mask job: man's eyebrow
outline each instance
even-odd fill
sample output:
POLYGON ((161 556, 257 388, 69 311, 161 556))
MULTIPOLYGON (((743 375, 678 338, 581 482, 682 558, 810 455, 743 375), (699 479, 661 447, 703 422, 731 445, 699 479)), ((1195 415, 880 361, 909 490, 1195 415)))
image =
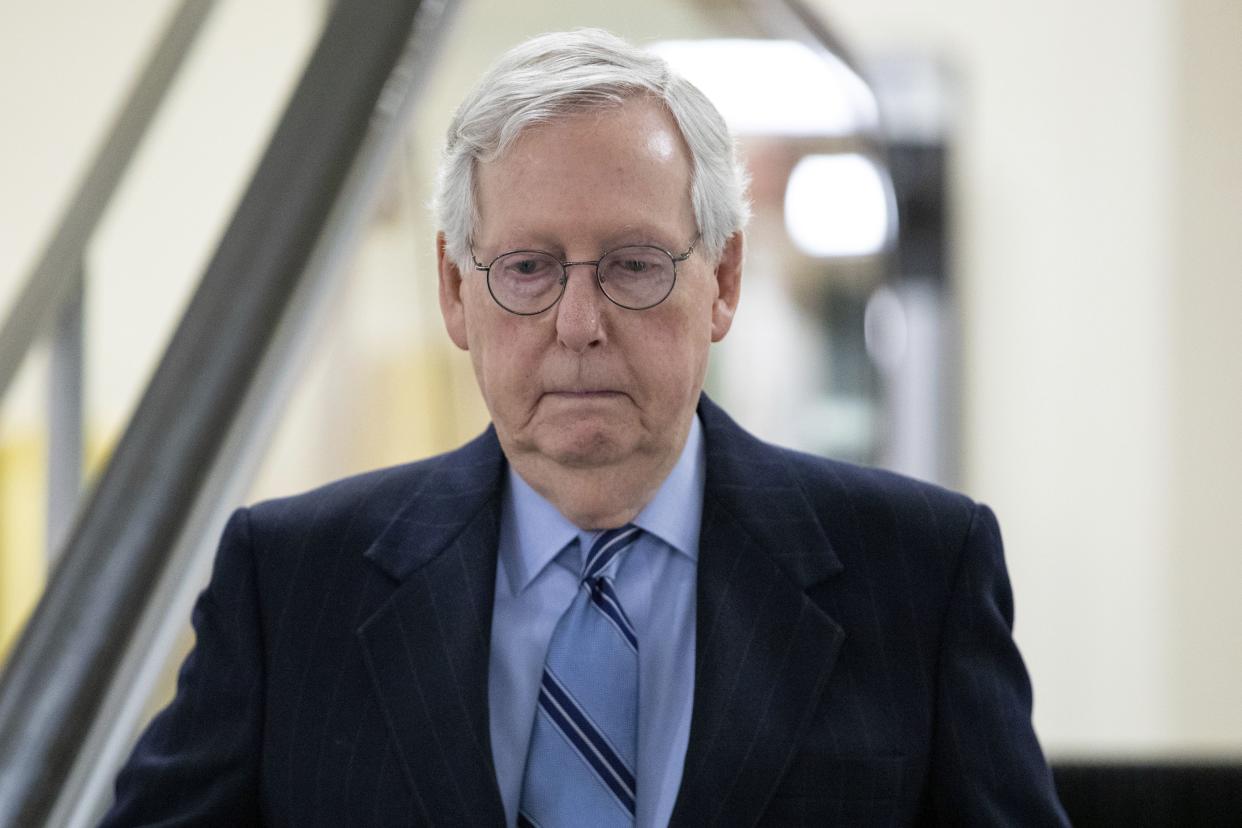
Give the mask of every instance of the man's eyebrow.
POLYGON ((668 250, 670 234, 666 232, 657 232, 645 231, 637 229, 610 237, 604 249, 609 250, 632 245, 652 245, 668 250))
MULTIPOLYGON (((689 238, 684 242, 673 242, 673 234, 666 231, 658 231, 651 228, 632 227, 623 229, 602 237, 595 245, 595 252, 602 253, 628 246, 639 245, 649 245, 668 250, 689 243, 689 238)), ((518 250, 536 250, 564 257, 566 252, 566 243, 552 234, 533 233, 525 234, 518 233, 505 237, 496 247, 495 255, 518 250)))

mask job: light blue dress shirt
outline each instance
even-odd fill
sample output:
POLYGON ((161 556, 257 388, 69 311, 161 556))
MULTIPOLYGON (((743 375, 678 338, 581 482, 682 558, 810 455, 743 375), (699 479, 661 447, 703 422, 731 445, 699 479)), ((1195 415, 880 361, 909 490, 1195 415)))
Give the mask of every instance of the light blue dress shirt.
MULTIPOLYGON (((616 587, 624 609, 634 624, 639 642, 639 701, 636 827, 667 826, 681 780, 689 733, 694 682, 695 594, 699 535, 705 479, 705 458, 701 425, 696 414, 678 462, 651 501, 632 522, 645 532, 620 563, 616 587)), ((510 468, 503 498, 489 665, 490 734, 497 777, 508 825, 515 826, 528 746, 547 649, 556 623, 575 597, 581 568, 580 553, 575 548, 557 556, 577 535, 581 548, 588 548, 597 533, 581 531, 510 468)))

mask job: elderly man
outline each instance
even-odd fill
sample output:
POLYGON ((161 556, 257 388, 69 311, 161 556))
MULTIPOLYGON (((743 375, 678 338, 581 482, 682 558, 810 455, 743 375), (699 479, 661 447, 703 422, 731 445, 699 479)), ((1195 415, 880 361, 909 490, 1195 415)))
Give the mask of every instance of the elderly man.
POLYGON ((746 207, 743 181, 726 128, 709 101, 656 58, 599 31, 537 37, 505 55, 460 108, 450 130, 439 187, 439 298, 448 334, 471 358, 493 428, 458 451, 236 512, 225 532, 211 583, 195 608, 198 643, 183 669, 176 699, 150 726, 118 780, 117 803, 106 824, 443 825, 1056 825, 1065 823, 1030 722, 1030 686, 1010 634, 1011 602, 996 523, 987 508, 933 486, 764 445, 701 395, 710 344, 726 336, 738 304, 746 207))

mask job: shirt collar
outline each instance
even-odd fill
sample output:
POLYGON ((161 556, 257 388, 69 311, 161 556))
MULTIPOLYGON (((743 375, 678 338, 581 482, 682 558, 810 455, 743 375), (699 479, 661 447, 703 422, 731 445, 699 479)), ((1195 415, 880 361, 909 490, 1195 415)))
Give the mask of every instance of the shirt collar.
POLYGON ((677 462, 652 499, 639 513, 632 523, 659 538, 675 550, 697 562, 706 468, 706 458, 701 426, 697 414, 693 417, 685 445, 677 462))
MULTIPOLYGON (((531 487, 508 465, 506 488, 502 496, 499 553, 513 595, 520 594, 561 552, 581 531, 557 510, 555 506, 531 487)), ((696 413, 692 420, 687 439, 677 462, 652 499, 632 522, 692 560, 697 561, 706 465, 701 423, 696 413)))

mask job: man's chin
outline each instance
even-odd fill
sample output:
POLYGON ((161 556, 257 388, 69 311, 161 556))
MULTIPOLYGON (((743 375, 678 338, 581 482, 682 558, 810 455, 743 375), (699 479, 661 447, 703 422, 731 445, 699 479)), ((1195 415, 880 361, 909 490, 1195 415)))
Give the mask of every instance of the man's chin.
POLYGON ((578 424, 558 431, 554 434, 544 435, 535 441, 538 453, 560 465, 571 468, 589 468, 613 465, 623 461, 634 450, 633 439, 627 439, 615 429, 578 424))

